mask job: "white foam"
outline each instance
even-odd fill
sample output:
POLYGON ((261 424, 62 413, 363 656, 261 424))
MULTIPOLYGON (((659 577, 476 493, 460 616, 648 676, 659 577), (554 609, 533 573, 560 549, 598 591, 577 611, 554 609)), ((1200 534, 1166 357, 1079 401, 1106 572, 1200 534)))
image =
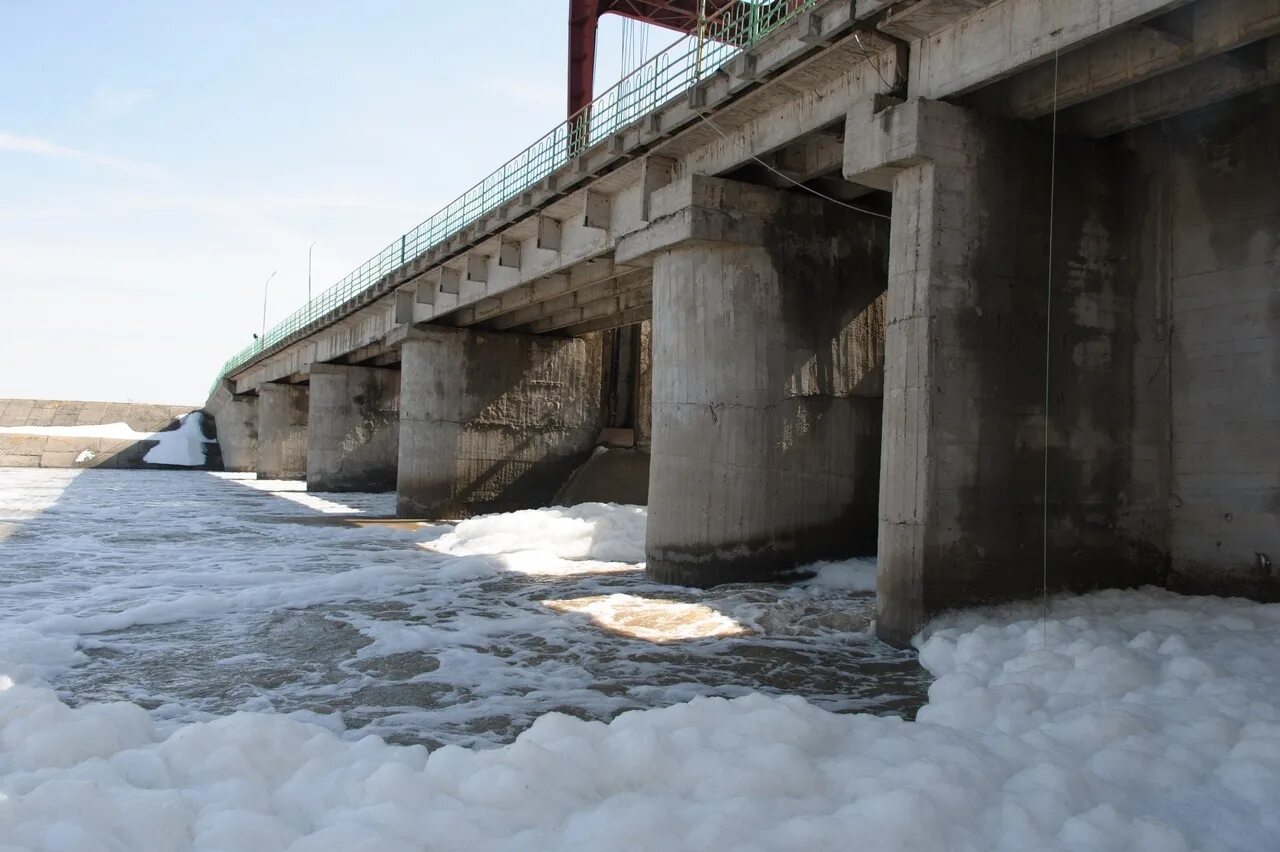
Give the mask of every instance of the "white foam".
MULTIPOLYGON (((0 546, 7 587, 0 611, 0 841, 18 849, 255 849, 662 849, 1081 850, 1274 850, 1280 838, 1280 606, 1145 590, 1056 599, 1043 623, 1037 605, 958 615, 933 625, 919 641, 921 661, 938 677, 917 720, 827 712, 797 696, 703 697, 661 708, 624 713, 607 724, 546 712, 510 745, 484 750, 395 745, 351 731, 336 717, 247 711, 173 724, 128 702, 66 706, 44 681, 77 660, 94 631, 170 617, 178 625, 219 609, 239 619, 258 609, 322 600, 400 606, 488 593, 487 608, 387 622, 374 613, 347 617, 374 640, 359 652, 367 659, 390 650, 432 649, 440 666, 414 681, 480 689, 506 683, 512 707, 573 682, 595 657, 572 658, 573 642, 603 649, 581 617, 534 611, 507 593, 503 547, 598 559, 597 540, 638 548, 630 520, 592 509, 467 522, 472 527, 402 533, 255 521, 272 495, 207 478, 141 473, 149 487, 176 487, 174 477, 209 483, 166 507, 103 504, 97 472, 0 472, 0 518, 20 531, 0 546), (151 529, 155 537, 126 569, 79 530, 88 517, 100 528, 151 529), (531 632, 565 650, 538 659, 487 653, 486 644, 531 632), (210 505, 238 510, 244 537, 223 526, 210 536, 210 505), (430 537, 468 554, 422 551, 430 537), (439 570, 462 578, 437 582, 439 570)), ((766 607, 768 598, 746 589, 706 600, 728 618, 766 607)), ((783 592, 787 605, 854 599, 818 585, 783 592)), ((742 639, 709 639, 707 665, 742 639)), ((595 580, 577 578, 571 588, 591 594, 595 580)), ((566 704, 586 695, 563 687, 566 704)))
POLYGON ((453 531, 434 542, 431 547, 439 552, 457 555, 502 554, 530 561, 542 556, 546 558, 549 572, 556 573, 556 560, 595 560, 601 562, 637 564, 644 561, 644 533, 647 514, 645 507, 598 503, 586 503, 571 507, 556 507, 477 517, 460 522, 453 531))
POLYGON ((803 584, 813 588, 836 589, 857 592, 874 592, 876 587, 876 577, 877 563, 875 557, 860 557, 839 561, 824 561, 804 566, 804 570, 814 572, 816 575, 803 584))

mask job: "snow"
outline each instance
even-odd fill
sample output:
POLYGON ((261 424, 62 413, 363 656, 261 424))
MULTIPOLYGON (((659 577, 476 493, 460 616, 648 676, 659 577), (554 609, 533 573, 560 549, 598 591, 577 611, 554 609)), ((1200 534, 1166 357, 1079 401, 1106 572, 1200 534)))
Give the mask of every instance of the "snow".
POLYGON ((158 432, 148 437, 158 443, 145 454, 143 461, 152 464, 199 467, 205 463, 205 445, 211 441, 205 438, 202 429, 203 414, 199 412, 192 412, 182 416, 177 429, 158 432))
MULTIPOLYGON (((861 636, 839 619, 861 599, 843 587, 866 583, 862 568, 817 566, 815 582, 785 590, 738 588, 683 597, 628 572, 528 574, 505 567, 512 553, 543 553, 550 562, 611 560, 641 548, 635 508, 595 506, 488 518, 406 532, 287 522, 307 508, 278 499, 285 486, 202 474, 0 471, 0 723, 0 849, 278 850, 553 849, 1182 850, 1275 850, 1280 838, 1280 606, 1142 590, 1053 599, 1045 619, 1038 604, 956 615, 934 623, 918 641, 920 659, 936 679, 915 721, 866 713, 834 713, 803 697, 748 691, 678 700, 682 689, 657 682, 685 654, 709 677, 718 658, 737 654, 764 663, 766 649, 808 644, 831 663, 861 636), (127 641, 101 633, 173 619, 175 628, 259 631, 258 612, 305 612, 322 601, 330 618, 367 631, 356 657, 386 663, 407 649, 432 649, 455 692, 506 683, 500 700, 519 704, 541 689, 574 714, 544 711, 509 744, 488 748, 394 744, 322 713, 239 710, 195 715, 164 704, 74 700, 75 679, 105 642, 117 661, 165 638, 151 633, 127 641), (598 630, 592 619, 648 601, 678 603, 735 621, 739 634, 658 644, 598 630), (652 707, 613 714, 573 683, 574 670, 614 653, 619 661, 589 676, 613 682, 635 668, 664 696, 652 707), (553 647, 549 655, 530 657, 513 638, 524 634, 553 647), (563 614, 546 601, 580 601, 579 611, 563 614)), ((264 650, 218 658, 224 669, 245 671, 282 643, 273 635, 264 650)), ((334 698, 313 680, 312 707, 334 698)), ((450 719, 421 707, 431 727, 450 719)))
MULTIPOLYGON (((180 417, 178 429, 150 433, 136 431, 126 423, 68 426, 26 426, 0 427, 0 433, 23 435, 142 441, 157 441, 156 445, 148 450, 143 460, 147 463, 162 465, 198 467, 205 464, 205 444, 213 441, 205 438, 201 429, 203 413, 191 412, 180 417)), ((97 454, 85 448, 76 458, 76 463, 84 463, 93 459, 97 454)))
POLYGON ((0 433, 14 434, 94 438, 122 440, 143 440, 152 438, 153 433, 136 431, 126 423, 118 422, 108 424, 65 426, 22 426, 0 427, 0 433))

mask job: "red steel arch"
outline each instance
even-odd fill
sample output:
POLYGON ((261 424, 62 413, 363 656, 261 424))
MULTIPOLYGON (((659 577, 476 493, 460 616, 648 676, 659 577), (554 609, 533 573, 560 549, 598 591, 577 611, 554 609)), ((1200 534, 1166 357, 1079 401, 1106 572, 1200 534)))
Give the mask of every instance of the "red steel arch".
POLYGON ((598 18, 606 14, 614 14, 684 33, 693 33, 698 29, 700 15, 711 16, 738 0, 570 0, 568 62, 568 115, 573 115, 588 105, 592 99, 598 18))

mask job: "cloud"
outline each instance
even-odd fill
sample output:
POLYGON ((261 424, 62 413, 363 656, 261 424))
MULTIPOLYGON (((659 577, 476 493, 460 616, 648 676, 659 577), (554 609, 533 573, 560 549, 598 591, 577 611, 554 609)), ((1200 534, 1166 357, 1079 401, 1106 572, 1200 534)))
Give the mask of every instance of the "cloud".
POLYGON ((91 97, 91 108, 99 114, 107 116, 117 116, 125 113, 142 103, 154 97, 156 92, 142 89, 118 89, 107 87, 97 87, 91 97))
POLYGON ((41 157, 88 163, 106 168, 132 177, 149 178, 158 176, 161 172, 157 167, 120 158, 97 154, 62 145, 39 137, 27 136, 0 131, 0 152, 23 153, 41 157))

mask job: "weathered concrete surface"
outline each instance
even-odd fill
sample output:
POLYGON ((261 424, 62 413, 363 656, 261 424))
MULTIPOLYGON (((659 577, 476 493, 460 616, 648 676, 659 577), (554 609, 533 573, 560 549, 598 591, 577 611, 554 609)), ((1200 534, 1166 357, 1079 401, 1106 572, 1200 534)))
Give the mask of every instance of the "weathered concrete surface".
POLYGON ((879 465, 881 340, 887 228, 882 220, 803 196, 724 180, 695 177, 656 200, 652 229, 630 240, 633 255, 652 253, 654 280, 652 411, 653 427, 646 572, 658 581, 700 585, 776 577, 814 559, 874 552, 879 465))
POLYGON ((305 479, 307 472, 309 394, 307 386, 278 383, 265 383, 258 390, 258 459, 256 468, 259 479, 305 479))
POLYGON ((549 504, 559 488, 590 453, 600 428, 600 354, 587 340, 500 333, 433 327, 402 343, 398 513, 404 516, 459 517, 482 512, 505 511, 549 504))
POLYGON ((652 330, 651 321, 645 321, 639 324, 639 358, 636 400, 635 443, 636 448, 646 453, 651 449, 652 441, 652 330))
POLYGON ((560 490, 554 500, 554 504, 571 506, 586 502, 603 502, 636 505, 646 505, 648 501, 650 458, 647 452, 634 448, 612 448, 598 447, 560 490))
POLYGON ((913 100, 875 115, 854 110, 846 128, 846 174, 891 181, 893 193, 886 356, 877 626, 882 638, 904 642, 927 618, 945 609, 1036 595, 1047 584, 1048 591, 1163 582, 1167 567, 1167 390, 1148 379, 1160 370, 1164 351, 1154 280, 1142 270, 1130 221, 1142 188, 1134 183, 1135 165, 1119 144, 1059 141, 1049 367, 1048 574, 1042 577, 1045 385, 1050 147, 1041 133, 985 119, 939 102, 913 100))
POLYGON ((1153 177, 1150 250, 1167 279, 1172 328, 1169 371, 1154 377, 1155 382, 1170 386, 1172 397, 1171 587, 1191 592, 1247 595, 1266 600, 1280 600, 1280 191, 1280 163, 1275 146, 1280 136, 1280 95, 1275 92, 1215 105, 1134 135, 1128 140, 1153 177))
POLYGON ((400 373, 397 369, 319 364, 313 366, 310 376, 307 465, 307 489, 315 491, 391 491, 396 489, 398 454, 400 373))
MULTIPOLYGON (((156 468, 143 461, 146 453, 156 445, 157 441, 76 436, 0 433, 0 467, 92 468, 156 468)), ((178 418, 194 410, 194 406, 182 406, 84 401, 26 399, 1 399, 0 404, 0 427, 94 426, 124 423, 136 432, 158 432, 175 426, 178 418)), ((215 453, 205 466, 218 468, 218 459, 215 453)))
POLYGON ((223 379, 206 404, 206 412, 213 421, 215 434, 220 448, 224 470, 237 472, 252 472, 256 470, 258 458, 258 396, 233 394, 232 382, 223 379))

